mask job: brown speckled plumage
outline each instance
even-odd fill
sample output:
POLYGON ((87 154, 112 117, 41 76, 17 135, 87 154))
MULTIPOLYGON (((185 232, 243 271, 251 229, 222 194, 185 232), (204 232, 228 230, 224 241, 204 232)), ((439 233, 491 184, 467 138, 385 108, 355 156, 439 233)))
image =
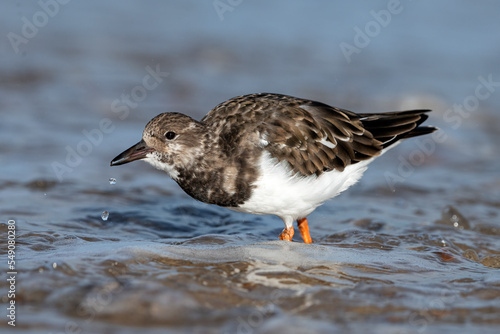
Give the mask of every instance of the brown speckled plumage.
POLYGON ((187 194, 196 199, 206 203, 227 207, 236 207, 250 197, 251 185, 257 176, 256 166, 252 166, 249 162, 254 160, 257 153, 256 148, 243 151, 231 149, 229 145, 224 144, 213 130, 203 122, 199 122, 185 115, 176 113, 163 113, 152 119, 147 125, 143 134, 143 139, 148 147, 160 147, 158 159, 162 162, 173 166, 179 174, 174 178, 187 194), (173 131, 177 136, 172 142, 164 138, 167 131, 173 131))
MULTIPOLYGON (((110 164, 117 165, 143 158, 156 167, 164 170, 192 197, 203 202, 259 214, 270 214, 272 209, 261 209, 260 205, 282 211, 281 216, 287 227, 281 237, 289 241, 293 235, 291 219, 299 219, 301 231, 308 231, 306 215, 325 200, 324 196, 332 197, 352 184, 361 176, 366 164, 350 169, 354 179, 340 179, 331 194, 327 192, 318 194, 309 201, 302 202, 308 194, 299 194, 284 205, 294 205, 293 200, 303 206, 302 212, 289 213, 279 204, 267 205, 268 196, 261 192, 253 197, 256 192, 256 185, 264 179, 263 174, 274 167, 261 167, 263 156, 269 156, 275 166, 281 163, 287 166, 276 178, 285 177, 278 186, 286 185, 288 178, 319 178, 328 172, 328 181, 335 185, 335 172, 343 172, 349 167, 377 156, 386 148, 402 139, 434 132, 436 128, 420 126, 427 118, 426 110, 416 110, 371 114, 358 114, 315 101, 277 94, 262 93, 235 97, 216 106, 199 122, 185 115, 177 113, 164 113, 155 117, 147 124, 141 141, 115 158, 110 164)), ((271 189, 275 196, 282 197, 278 189, 271 189)), ((303 237, 310 242, 309 231, 303 237)), ((268 189, 261 184, 260 189, 268 189)), ((273 183, 275 179, 266 178, 273 183)))
POLYGON ((218 144, 228 153, 255 148, 260 145, 279 161, 286 160, 294 172, 307 176, 313 174, 319 175, 325 171, 334 170, 343 171, 346 166, 378 155, 382 149, 403 138, 432 132, 436 129, 432 127, 421 127, 414 131, 427 117, 428 110, 416 110, 377 114, 356 114, 350 111, 330 106, 319 102, 276 94, 263 93, 236 97, 220 104, 210 111, 201 121, 214 133, 219 134, 218 144), (321 143, 322 138, 336 146, 329 147, 321 143), (267 145, 258 144, 261 138, 267 141, 267 145))

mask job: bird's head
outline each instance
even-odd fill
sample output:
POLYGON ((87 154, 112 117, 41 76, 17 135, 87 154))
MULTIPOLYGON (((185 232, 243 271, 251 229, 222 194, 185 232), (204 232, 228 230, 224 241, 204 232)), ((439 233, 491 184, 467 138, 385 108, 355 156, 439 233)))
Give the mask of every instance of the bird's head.
POLYGON ((188 116, 178 113, 162 113, 153 118, 146 126, 143 132, 142 139, 137 143, 114 158, 111 162, 111 166, 116 166, 142 159, 159 169, 165 171, 174 179, 177 177, 179 168, 186 168, 193 164, 203 153, 205 147, 204 143, 208 138, 204 125, 188 116))

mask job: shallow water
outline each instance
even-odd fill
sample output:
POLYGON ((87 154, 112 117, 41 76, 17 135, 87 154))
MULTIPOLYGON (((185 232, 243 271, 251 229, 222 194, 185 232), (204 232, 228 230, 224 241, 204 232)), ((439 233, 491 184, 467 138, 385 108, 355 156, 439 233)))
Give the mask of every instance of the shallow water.
MULTIPOLYGON (((241 2, 219 17, 212 2, 185 1, 174 5, 166 2, 90 1, 61 4, 58 12, 15 52, 7 38, 2 39, 0 69, 0 213, 1 271, 6 278, 9 222, 16 227, 16 329, 7 324, 8 282, 0 279, 2 310, 1 333, 135 333, 139 332, 250 333, 332 333, 359 332, 382 333, 496 333, 500 324, 500 183, 498 90, 500 41, 497 2, 485 2, 479 7, 467 2, 401 2, 402 10, 348 62, 339 47, 342 42, 354 43, 355 29, 375 20, 370 11, 387 9, 385 0, 364 5, 344 4, 260 3, 241 2), (428 123, 440 127, 440 134, 403 142, 372 164, 360 183, 315 211, 308 219, 314 244, 304 245, 298 234, 292 244, 276 240, 284 224, 276 217, 247 215, 193 201, 167 176, 140 162, 110 169, 109 160, 138 140, 147 121, 162 111, 181 111, 199 119, 215 104, 237 95, 265 90, 310 98, 361 112, 419 108, 434 108, 428 123), (154 89, 144 90, 144 77, 156 69, 166 73, 154 89), (127 105, 122 94, 139 97, 127 105), (488 79, 494 84, 479 88, 488 79)), ((3 5, 1 31, 22 34, 23 17, 31 18, 42 9, 39 4, 13 1, 3 5)))

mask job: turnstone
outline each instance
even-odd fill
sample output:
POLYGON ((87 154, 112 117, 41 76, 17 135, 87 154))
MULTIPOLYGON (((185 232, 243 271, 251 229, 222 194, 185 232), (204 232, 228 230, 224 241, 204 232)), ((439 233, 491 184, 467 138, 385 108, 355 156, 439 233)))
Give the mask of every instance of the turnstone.
POLYGON ((403 139, 432 133, 436 128, 428 126, 420 126, 428 117, 429 110, 413 110, 383 113, 359 114, 314 101, 280 94, 261 93, 235 97, 216 106, 200 122, 180 113, 171 112, 159 114, 146 125, 140 142, 121 153, 111 161, 111 167, 142 159, 155 167, 168 173, 188 195, 200 201, 242 212, 262 215, 271 214, 281 217, 286 227, 279 236, 281 240, 291 241, 294 234, 293 221, 297 220, 300 232, 305 243, 312 242, 306 217, 325 201, 344 191, 360 179, 368 164, 403 139))

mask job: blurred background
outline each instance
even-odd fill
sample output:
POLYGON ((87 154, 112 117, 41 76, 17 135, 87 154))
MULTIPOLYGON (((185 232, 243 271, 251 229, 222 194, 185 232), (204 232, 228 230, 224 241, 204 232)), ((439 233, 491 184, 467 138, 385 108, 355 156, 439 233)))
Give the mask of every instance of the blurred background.
MULTIPOLYGON (((0 5, 0 198, 2 255, 6 252, 7 220, 16 221, 18 250, 18 328, 27 332, 133 332, 139 327, 152 331, 269 333, 284 329, 322 332, 369 331, 382 333, 453 332, 466 328, 469 333, 493 331, 499 323, 500 211, 500 113, 500 26, 498 1, 372 1, 368 2, 211 0, 207 1, 126 1, 11 0, 0 5), (142 163, 110 168, 110 160, 140 139, 145 124, 160 112, 175 111, 200 119, 214 106, 234 96, 260 92, 274 92, 312 99, 357 112, 377 112, 418 108, 433 109, 427 124, 440 127, 440 133, 406 142, 374 162, 360 183, 311 215, 310 226, 315 245, 285 244, 274 241, 283 227, 280 219, 239 214, 191 200, 165 175, 142 163)), ((12 329, 2 320, 2 331, 12 329)), ((2 304, 10 300, 2 293, 2 304)))

